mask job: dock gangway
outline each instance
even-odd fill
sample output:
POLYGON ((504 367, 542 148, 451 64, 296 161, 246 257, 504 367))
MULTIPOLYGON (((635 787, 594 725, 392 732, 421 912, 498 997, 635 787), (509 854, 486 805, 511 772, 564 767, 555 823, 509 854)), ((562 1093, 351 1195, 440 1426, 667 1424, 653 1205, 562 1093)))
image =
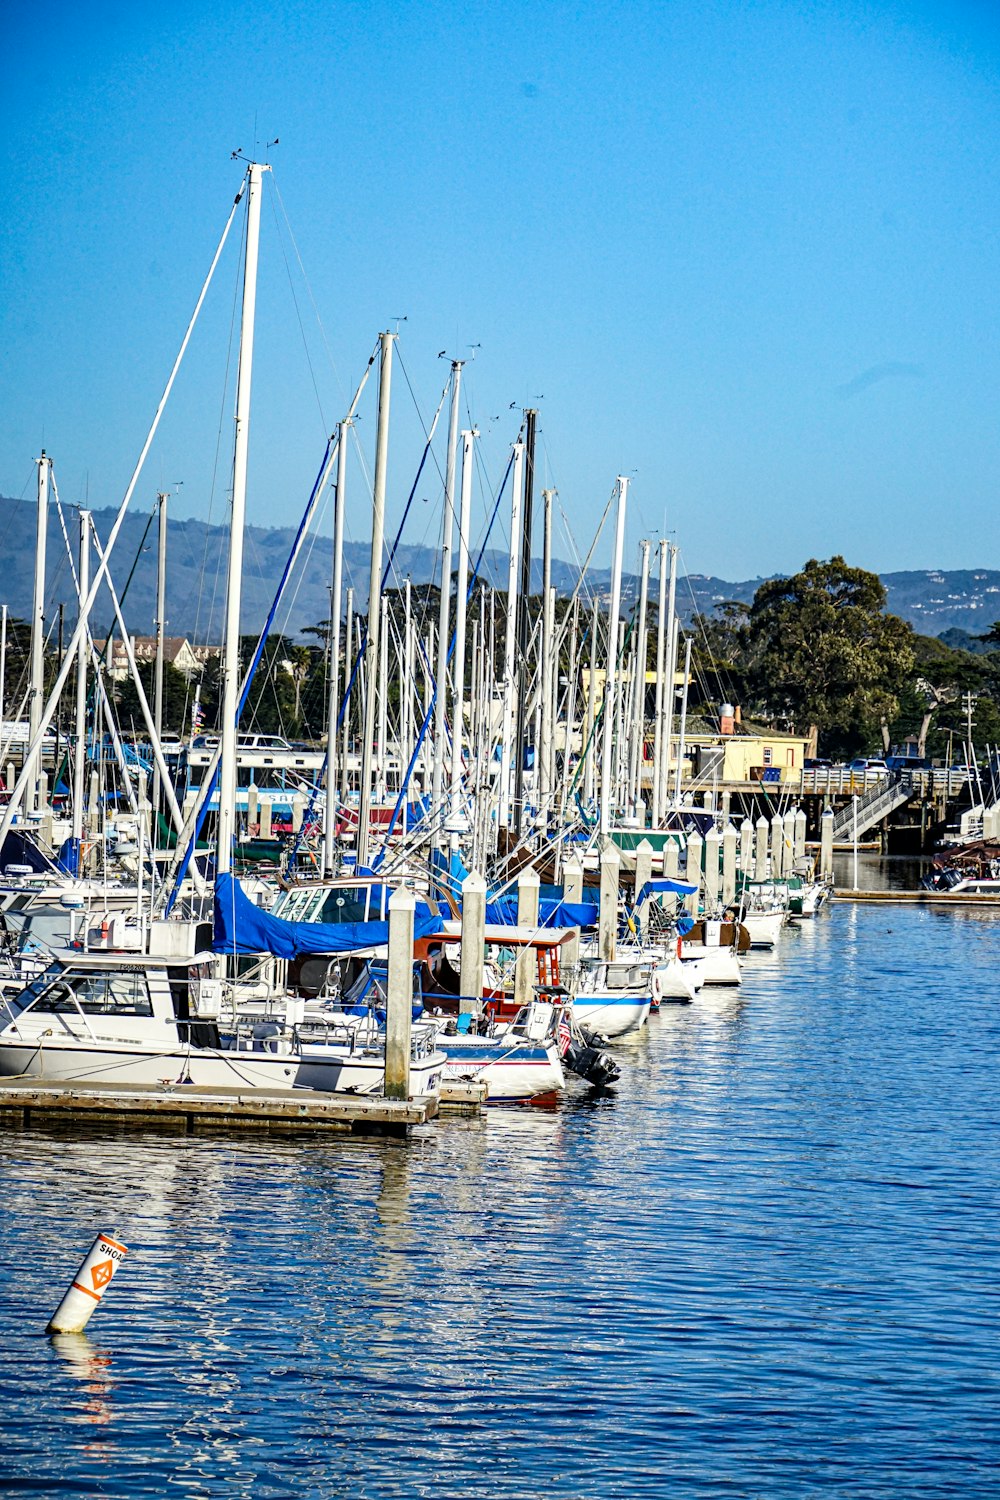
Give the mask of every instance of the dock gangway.
POLYGON ((856 834, 861 837, 886 819, 892 812, 908 803, 916 795, 917 787, 912 776, 905 773, 897 779, 879 784, 857 800, 856 804, 852 801, 841 808, 835 815, 833 826, 833 842, 838 843, 850 841, 856 834))

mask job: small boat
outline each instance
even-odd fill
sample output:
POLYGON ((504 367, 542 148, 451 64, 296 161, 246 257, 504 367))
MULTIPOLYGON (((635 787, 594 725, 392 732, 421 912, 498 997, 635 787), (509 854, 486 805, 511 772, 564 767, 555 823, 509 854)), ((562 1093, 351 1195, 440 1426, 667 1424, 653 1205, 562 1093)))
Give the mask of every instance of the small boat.
MULTIPOLYGON (((348 1025, 306 1019, 293 1001, 284 1017, 236 1024, 226 1036, 219 1031, 222 983, 215 977, 216 955, 205 951, 188 960, 131 953, 84 954, 70 951, 58 957, 23 990, 0 1001, 0 1075, 89 1083, 192 1085, 211 1088, 268 1089, 308 1088, 325 1092, 380 1094, 384 1088, 385 1052, 383 1040, 348 1025)), ((437 1093, 447 1060, 436 1046, 436 1028, 414 1026, 411 1039, 410 1087, 414 1095, 437 1093)))
MULTIPOLYGON (((478 1009, 461 1012, 462 997, 456 991, 450 997, 438 990, 430 994, 422 993, 422 982, 428 972, 425 960, 414 962, 413 1015, 433 1030, 437 1047, 445 1057, 444 1077, 452 1079, 481 1081, 487 1085, 487 1103, 523 1103, 552 1100, 564 1086, 565 1079, 557 1038, 558 1006, 534 999, 507 1021, 499 1021, 487 1010, 483 997, 474 997, 478 1009), (439 1002, 450 998, 455 1003, 446 1011, 439 1002)), ((383 1017, 388 978, 384 959, 367 959, 362 971, 342 998, 345 1011, 374 1014, 379 1020, 383 1017)), ((443 965, 438 965, 438 979, 444 978, 443 965)))
POLYGON ((573 1015, 578 1024, 609 1039, 614 1039, 639 1030, 647 1022, 652 1002, 651 976, 653 966, 651 962, 631 962, 627 959, 608 962, 599 958, 581 957, 571 988, 573 1015))
POLYGON ((755 909, 751 907, 741 912, 739 917, 740 923, 748 932, 750 939, 750 947, 757 949, 773 949, 780 941, 786 921, 786 911, 780 907, 770 910, 755 909))
POLYGON ((739 985, 742 981, 742 968, 740 954, 750 948, 750 937, 741 924, 710 919, 701 919, 682 938, 680 946, 681 957, 685 963, 694 960, 701 962, 704 985, 739 985))
POLYGON ((923 890, 945 894, 987 895, 1000 896, 1000 845, 992 841, 979 840, 935 857, 933 869, 921 879, 920 886, 923 890))

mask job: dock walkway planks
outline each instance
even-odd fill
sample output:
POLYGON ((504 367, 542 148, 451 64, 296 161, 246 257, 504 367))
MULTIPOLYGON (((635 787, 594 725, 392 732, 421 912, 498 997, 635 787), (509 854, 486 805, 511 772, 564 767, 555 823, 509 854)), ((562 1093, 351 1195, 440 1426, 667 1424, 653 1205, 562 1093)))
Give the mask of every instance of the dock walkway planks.
POLYGON ((131 1085, 123 1089, 114 1085, 49 1082, 38 1079, 0 1079, 0 1127, 76 1121, 172 1131, 187 1134, 245 1130, 284 1132, 320 1131, 354 1135, 405 1136, 412 1125, 423 1124, 438 1115, 438 1098, 423 1096, 404 1101, 342 1094, 322 1094, 301 1090, 246 1091, 185 1085, 131 1085))
POLYGON ((866 902, 888 904, 920 904, 940 906, 969 906, 1000 910, 1000 896, 957 892, 837 889, 834 894, 836 901, 866 902))

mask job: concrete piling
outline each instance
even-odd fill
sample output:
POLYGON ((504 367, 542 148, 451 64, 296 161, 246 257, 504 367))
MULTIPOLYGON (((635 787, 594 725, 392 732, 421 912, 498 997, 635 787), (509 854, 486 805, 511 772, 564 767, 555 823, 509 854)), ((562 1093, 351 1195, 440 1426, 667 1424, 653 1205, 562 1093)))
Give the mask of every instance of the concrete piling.
POLYGON ((384 1094, 386 1098, 404 1100, 409 1097, 412 1010, 413 1000, 413 948, 416 898, 411 887, 401 886, 393 893, 389 902, 389 924, 384 1094))
POLYGON ((620 864, 620 853, 615 845, 609 844, 601 851, 600 860, 599 945, 601 958, 607 961, 613 961, 616 953, 620 864))
POLYGON ((486 881, 478 871, 472 871, 462 884, 460 993, 460 1013, 476 1013, 480 1007, 483 994, 486 892, 486 881))

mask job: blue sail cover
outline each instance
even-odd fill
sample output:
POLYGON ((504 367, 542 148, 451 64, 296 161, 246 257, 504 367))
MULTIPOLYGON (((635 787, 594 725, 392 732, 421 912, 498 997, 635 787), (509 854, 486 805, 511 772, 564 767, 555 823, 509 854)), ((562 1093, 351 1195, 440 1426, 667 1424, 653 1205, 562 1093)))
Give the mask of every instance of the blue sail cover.
MULTIPOLYGON (((233 876, 226 873, 217 876, 215 885, 213 951, 221 953, 254 954, 267 953, 287 959, 306 953, 331 954, 348 953, 388 944, 389 922, 337 923, 298 922, 281 919, 261 910, 252 903, 233 876)), ((442 930, 442 919, 418 903, 414 927, 414 938, 430 936, 442 930)))
POLYGON ((639 906, 653 894, 674 894, 684 898, 696 894, 697 886, 693 884, 670 878, 659 878, 646 881, 635 898, 635 905, 639 906))
POLYGON ((29 867, 34 873, 43 873, 58 868, 38 847, 31 838, 15 829, 8 832, 0 852, 0 871, 5 871, 8 866, 19 866, 29 867))
MULTIPOLYGON (((539 898, 539 927, 593 926, 597 924, 599 913, 598 905, 584 901, 579 903, 539 898)), ((505 895, 486 903, 486 921, 492 925, 517 926, 517 895, 505 895)))

